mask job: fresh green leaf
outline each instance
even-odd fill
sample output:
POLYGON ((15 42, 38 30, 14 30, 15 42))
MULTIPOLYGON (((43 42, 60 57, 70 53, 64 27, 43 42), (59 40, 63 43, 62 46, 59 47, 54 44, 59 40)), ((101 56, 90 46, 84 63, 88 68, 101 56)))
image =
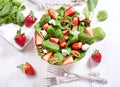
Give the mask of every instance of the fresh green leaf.
POLYGON ((62 38, 64 36, 62 30, 61 29, 57 29, 54 34, 54 37, 57 38, 62 38))
POLYGON ((94 11, 95 7, 96 8, 98 1, 99 0, 89 0, 87 1, 88 9, 90 12, 94 11))
POLYGON ((108 16, 106 11, 104 10, 102 10, 98 12, 97 17, 98 21, 102 21, 106 20, 108 16))
POLYGON ((95 42, 94 38, 89 35, 85 33, 81 32, 78 36, 79 41, 80 41, 84 43, 91 44, 95 42))
POLYGON ((22 11, 26 9, 25 5, 23 5, 20 7, 20 11, 22 11))
POLYGON ((7 15, 7 13, 8 15, 11 9, 11 3, 10 2, 6 2, 4 5, 4 6, 0 12, 0 17, 3 17, 7 15))
POLYGON ((58 12, 60 16, 64 16, 65 10, 66 10, 65 7, 61 7, 56 11, 58 12))
POLYGON ((59 46, 58 44, 55 44, 48 40, 44 40, 42 44, 43 47, 47 50, 51 52, 58 52, 60 47, 59 46))
POLYGON ((16 15, 16 23, 21 26, 22 24, 23 26, 24 20, 24 15, 18 10, 17 14, 16 15))
POLYGON ((53 36, 55 33, 55 28, 53 26, 49 26, 47 32, 49 34, 53 36))
POLYGON ((99 41, 100 40, 104 39, 106 35, 104 31, 101 29, 103 28, 97 27, 93 29, 94 36, 95 40, 99 41))
POLYGON ((61 65, 64 58, 63 54, 59 52, 55 53, 53 56, 53 58, 57 58, 57 61, 56 65, 61 65))
POLYGON ((78 36, 74 36, 71 38, 69 38, 69 40, 67 44, 69 46, 78 41, 78 36))
POLYGON ((83 15, 84 13, 85 18, 89 18, 90 16, 90 10, 89 12, 88 7, 85 7, 83 10, 83 15))
POLYGON ((51 17, 48 15, 47 15, 42 19, 41 19, 40 24, 41 28, 47 21, 48 23, 50 19, 51 21, 51 17))

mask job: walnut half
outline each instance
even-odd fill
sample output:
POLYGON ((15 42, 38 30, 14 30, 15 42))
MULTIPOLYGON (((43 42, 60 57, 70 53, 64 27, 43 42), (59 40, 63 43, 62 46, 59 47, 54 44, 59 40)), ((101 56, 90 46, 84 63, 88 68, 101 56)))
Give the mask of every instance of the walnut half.
POLYGON ((76 57, 80 57, 80 53, 78 51, 74 50, 73 49, 71 53, 76 57))

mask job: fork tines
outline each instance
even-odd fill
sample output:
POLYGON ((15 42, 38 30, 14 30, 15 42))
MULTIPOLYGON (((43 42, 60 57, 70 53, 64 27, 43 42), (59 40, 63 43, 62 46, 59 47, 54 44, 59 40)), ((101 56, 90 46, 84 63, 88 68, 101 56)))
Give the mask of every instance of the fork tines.
POLYGON ((50 65, 49 64, 47 71, 54 74, 59 75, 63 75, 64 72, 60 72, 61 68, 60 66, 50 65))

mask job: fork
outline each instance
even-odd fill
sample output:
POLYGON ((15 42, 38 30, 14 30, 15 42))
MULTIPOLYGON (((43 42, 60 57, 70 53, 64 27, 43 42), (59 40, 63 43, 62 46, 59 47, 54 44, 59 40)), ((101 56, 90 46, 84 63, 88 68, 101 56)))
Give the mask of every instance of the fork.
POLYGON ((73 77, 59 76, 53 76, 55 77, 50 77, 44 78, 39 81, 42 83, 38 83, 43 85, 46 86, 52 86, 61 84, 66 83, 73 82, 74 81, 78 81, 79 79, 80 78, 73 77))
POLYGON ((82 80, 80 79, 85 80, 93 82, 96 82, 100 84, 104 84, 102 85, 107 84, 107 80, 103 78, 99 77, 99 73, 89 73, 89 76, 85 77, 87 76, 83 76, 70 72, 66 71, 60 67, 54 66, 55 65, 51 65, 49 66, 48 67, 48 72, 53 73, 57 75, 62 75, 68 77, 71 75, 77 77, 75 78, 79 78, 79 80, 82 80), (91 77, 92 76, 94 77, 91 77))

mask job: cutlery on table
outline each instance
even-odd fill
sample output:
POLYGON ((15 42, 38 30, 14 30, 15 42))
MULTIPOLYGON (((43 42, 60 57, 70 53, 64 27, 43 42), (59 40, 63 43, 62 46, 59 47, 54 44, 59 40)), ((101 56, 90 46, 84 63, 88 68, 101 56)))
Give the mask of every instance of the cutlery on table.
POLYGON ((99 73, 92 73, 94 72, 90 73, 88 74, 90 75, 86 76, 78 75, 78 74, 66 71, 63 69, 59 67, 53 65, 49 65, 48 68, 48 72, 55 74, 57 76, 63 75, 61 76, 65 77, 69 77, 68 78, 71 76, 74 76, 75 79, 76 77, 78 81, 83 80, 94 82, 104 85, 105 84, 107 84, 107 80, 103 78, 99 77, 99 73))

